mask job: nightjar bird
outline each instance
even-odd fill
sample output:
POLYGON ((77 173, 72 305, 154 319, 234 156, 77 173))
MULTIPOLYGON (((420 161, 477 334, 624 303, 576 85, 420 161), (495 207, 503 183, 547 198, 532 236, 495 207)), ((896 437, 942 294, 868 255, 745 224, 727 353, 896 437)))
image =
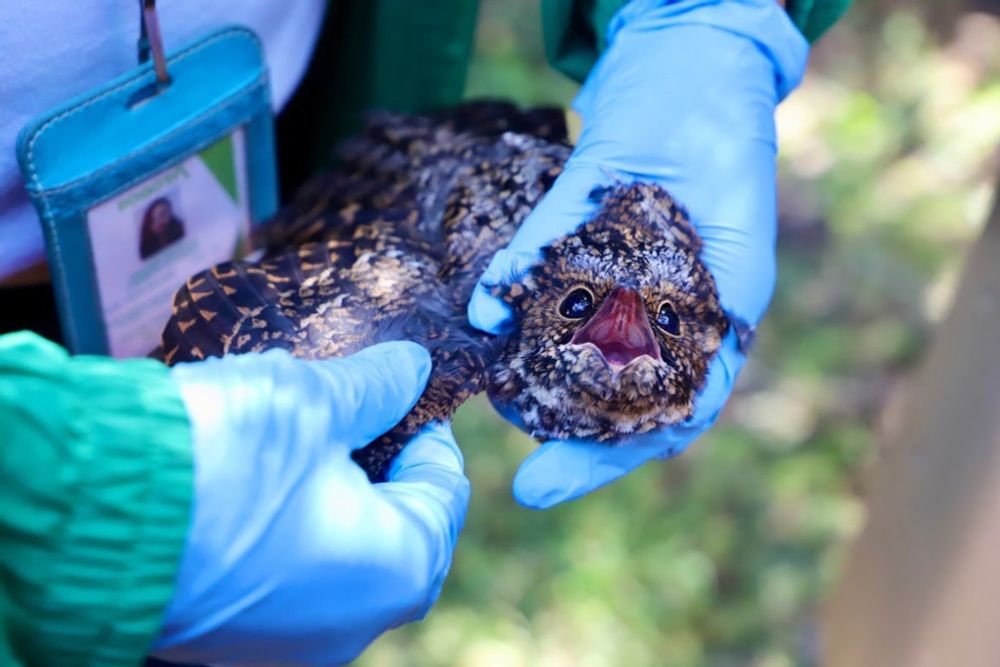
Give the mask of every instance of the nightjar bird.
POLYGON ((561 109, 520 109, 501 102, 476 102, 426 116, 374 114, 361 134, 342 145, 340 166, 303 187, 293 201, 262 229, 263 258, 226 262, 191 277, 177 293, 156 355, 168 364, 279 347, 302 359, 318 359, 347 355, 378 342, 405 339, 423 344, 432 354, 433 370, 426 390, 411 413, 397 427, 353 455, 373 480, 383 479, 394 456, 426 422, 450 417, 465 400, 484 390, 503 414, 537 439, 580 437, 626 447, 628 436, 682 421, 692 413, 696 394, 705 384, 708 365, 729 327, 712 276, 699 257, 701 242, 683 209, 657 184, 621 183, 592 192, 596 213, 576 230, 543 248, 541 261, 515 283, 495 286, 495 293, 513 309, 512 322, 499 337, 487 335, 469 326, 465 310, 473 288, 495 252, 504 246, 558 176, 571 151, 561 109))

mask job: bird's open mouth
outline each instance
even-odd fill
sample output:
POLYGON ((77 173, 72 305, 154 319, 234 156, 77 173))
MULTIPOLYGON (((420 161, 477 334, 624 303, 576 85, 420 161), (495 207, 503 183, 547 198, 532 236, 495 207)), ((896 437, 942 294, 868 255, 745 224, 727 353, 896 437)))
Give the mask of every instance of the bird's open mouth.
POLYGON ((576 345, 592 344, 602 355, 613 370, 619 370, 642 356, 647 356, 660 361, 661 356, 640 295, 633 290, 620 287, 616 287, 608 296, 600 308, 585 325, 576 332, 570 342, 576 345))

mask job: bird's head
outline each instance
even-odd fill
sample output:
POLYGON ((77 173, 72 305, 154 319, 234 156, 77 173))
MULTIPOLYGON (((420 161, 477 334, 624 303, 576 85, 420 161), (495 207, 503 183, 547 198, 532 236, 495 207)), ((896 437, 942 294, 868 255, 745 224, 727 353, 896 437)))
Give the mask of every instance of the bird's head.
POLYGON ((720 305, 713 277, 699 257, 701 243, 682 208, 659 185, 631 184, 595 190, 592 195, 599 207, 594 217, 571 234, 557 240, 542 250, 542 261, 518 282, 496 287, 496 292, 514 311, 502 356, 491 372, 489 395, 499 410, 538 439, 588 438, 613 443, 634 434, 681 422, 693 412, 695 396, 704 385, 709 364, 730 324, 720 305))

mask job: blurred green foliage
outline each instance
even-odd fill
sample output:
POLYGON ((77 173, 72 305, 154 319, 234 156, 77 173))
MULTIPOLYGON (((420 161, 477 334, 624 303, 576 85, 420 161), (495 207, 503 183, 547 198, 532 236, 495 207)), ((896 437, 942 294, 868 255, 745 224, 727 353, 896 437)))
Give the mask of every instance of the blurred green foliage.
MULTIPOLYGON (((982 224, 991 195, 1000 130, 1000 21, 962 9, 960 3, 914 5, 862 1, 814 50, 808 79, 779 112, 781 217, 779 286, 752 358, 719 425, 679 459, 651 465, 578 502, 541 513, 521 509, 510 498, 510 484, 518 464, 535 446, 478 400, 462 408, 455 425, 473 487, 472 507, 443 596, 425 621, 383 636, 358 662, 365 666, 561 667, 565 666, 782 667, 817 664, 819 606, 864 515, 860 497, 862 467, 877 438, 877 420, 889 391, 918 358, 936 319, 942 316, 964 251, 982 224)), ((545 64, 535 0, 484 0, 467 94, 509 97, 525 104, 568 104, 576 87, 545 64)))

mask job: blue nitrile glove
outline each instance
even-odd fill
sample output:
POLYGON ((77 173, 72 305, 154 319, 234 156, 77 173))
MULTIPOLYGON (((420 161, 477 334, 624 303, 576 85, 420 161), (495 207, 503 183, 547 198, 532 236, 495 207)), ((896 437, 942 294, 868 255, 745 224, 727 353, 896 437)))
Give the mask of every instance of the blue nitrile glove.
MULTIPOLYGON (((593 187, 619 180, 655 181, 663 185, 688 211, 705 244, 702 257, 715 277, 724 309, 744 326, 754 327, 762 317, 772 294, 775 276, 776 196, 776 140, 773 116, 777 104, 799 83, 805 68, 809 45, 775 0, 633 0, 609 24, 609 45, 589 76, 573 106, 583 119, 583 135, 561 175, 506 248, 495 255, 468 305, 472 325, 495 334, 510 315, 505 306, 489 294, 489 286, 516 278, 539 259, 539 248, 574 229, 594 212, 594 204, 587 198, 593 187)), ((675 456, 713 423, 729 395, 745 358, 736 334, 731 332, 711 367, 707 385, 697 399, 695 415, 686 424, 643 436, 618 449, 590 442, 546 442, 523 463, 514 482, 514 497, 527 507, 544 508, 580 496, 614 480, 647 461, 675 456)))
POLYGON ((383 631, 423 617, 440 592, 467 509, 469 490, 461 456, 447 424, 432 424, 407 445, 391 466, 388 483, 372 485, 349 454, 395 425, 415 403, 426 383, 432 365, 429 355, 419 344, 398 342, 378 345, 343 359, 318 362, 295 360, 282 350, 176 366, 172 371, 192 421, 195 473, 193 517, 179 571, 176 591, 153 651, 157 657, 185 662, 251 665, 331 665, 350 661, 383 631))

